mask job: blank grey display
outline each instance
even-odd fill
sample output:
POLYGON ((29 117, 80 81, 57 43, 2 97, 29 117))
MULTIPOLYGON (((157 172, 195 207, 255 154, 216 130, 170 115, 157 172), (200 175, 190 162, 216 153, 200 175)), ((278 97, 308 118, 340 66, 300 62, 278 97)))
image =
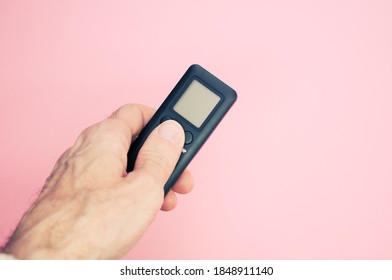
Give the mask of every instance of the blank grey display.
POLYGON ((193 80, 189 86, 174 106, 173 109, 179 114, 190 122, 198 128, 201 126, 208 116, 219 102, 220 101, 220 97, 196 80, 193 80))

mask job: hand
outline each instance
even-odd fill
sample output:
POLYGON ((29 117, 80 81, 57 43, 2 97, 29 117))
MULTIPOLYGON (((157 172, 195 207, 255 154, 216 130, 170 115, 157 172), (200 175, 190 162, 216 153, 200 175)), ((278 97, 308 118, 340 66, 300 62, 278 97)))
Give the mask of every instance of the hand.
POLYGON ((126 174, 127 154, 131 142, 140 132, 156 110, 140 105, 125 105, 112 114, 109 118, 84 130, 78 138, 75 144, 60 157, 37 199, 25 214, 4 250, 21 259, 107 259, 120 258, 130 250, 152 222, 159 209, 170 210, 176 206, 176 193, 187 193, 193 188, 193 180, 190 172, 186 170, 180 177, 169 193, 164 197, 163 187, 175 166, 180 155, 184 141, 184 133, 180 125, 174 121, 164 122, 153 131, 139 152, 133 172, 126 174))

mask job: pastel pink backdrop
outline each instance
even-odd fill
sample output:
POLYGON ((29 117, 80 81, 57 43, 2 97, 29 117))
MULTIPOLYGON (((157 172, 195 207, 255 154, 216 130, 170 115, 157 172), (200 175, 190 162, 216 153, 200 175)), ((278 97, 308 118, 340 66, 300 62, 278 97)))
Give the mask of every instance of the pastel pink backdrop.
POLYGON ((158 106, 191 63, 199 63, 217 75, 237 90, 239 97, 236 104, 190 166, 196 180, 196 187, 190 195, 180 197, 178 207, 170 213, 161 213, 140 242, 125 258, 136 259, 388 259, 392 258, 392 30, 392 1, 64 1, 3 1, 0 5, 0 240, 4 242, 40 189, 59 155, 71 145, 82 129, 106 117, 119 106, 130 101, 158 106))

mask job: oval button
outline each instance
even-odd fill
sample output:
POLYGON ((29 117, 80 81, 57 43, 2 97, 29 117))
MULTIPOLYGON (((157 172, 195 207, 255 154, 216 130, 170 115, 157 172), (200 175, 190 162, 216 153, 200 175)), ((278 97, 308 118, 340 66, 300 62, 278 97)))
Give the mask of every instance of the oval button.
POLYGON ((193 140, 193 136, 191 132, 187 131, 185 131, 185 144, 190 144, 193 140))

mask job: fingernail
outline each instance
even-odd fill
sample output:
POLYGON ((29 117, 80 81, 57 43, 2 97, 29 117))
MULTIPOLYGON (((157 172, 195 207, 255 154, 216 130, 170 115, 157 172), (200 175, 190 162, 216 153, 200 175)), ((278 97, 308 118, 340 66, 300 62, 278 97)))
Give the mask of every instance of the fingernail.
POLYGON ((160 135, 168 140, 173 143, 176 144, 182 140, 184 136, 184 132, 181 126, 176 122, 172 120, 168 120, 170 121, 166 121, 161 124, 158 130, 158 132, 160 135))

